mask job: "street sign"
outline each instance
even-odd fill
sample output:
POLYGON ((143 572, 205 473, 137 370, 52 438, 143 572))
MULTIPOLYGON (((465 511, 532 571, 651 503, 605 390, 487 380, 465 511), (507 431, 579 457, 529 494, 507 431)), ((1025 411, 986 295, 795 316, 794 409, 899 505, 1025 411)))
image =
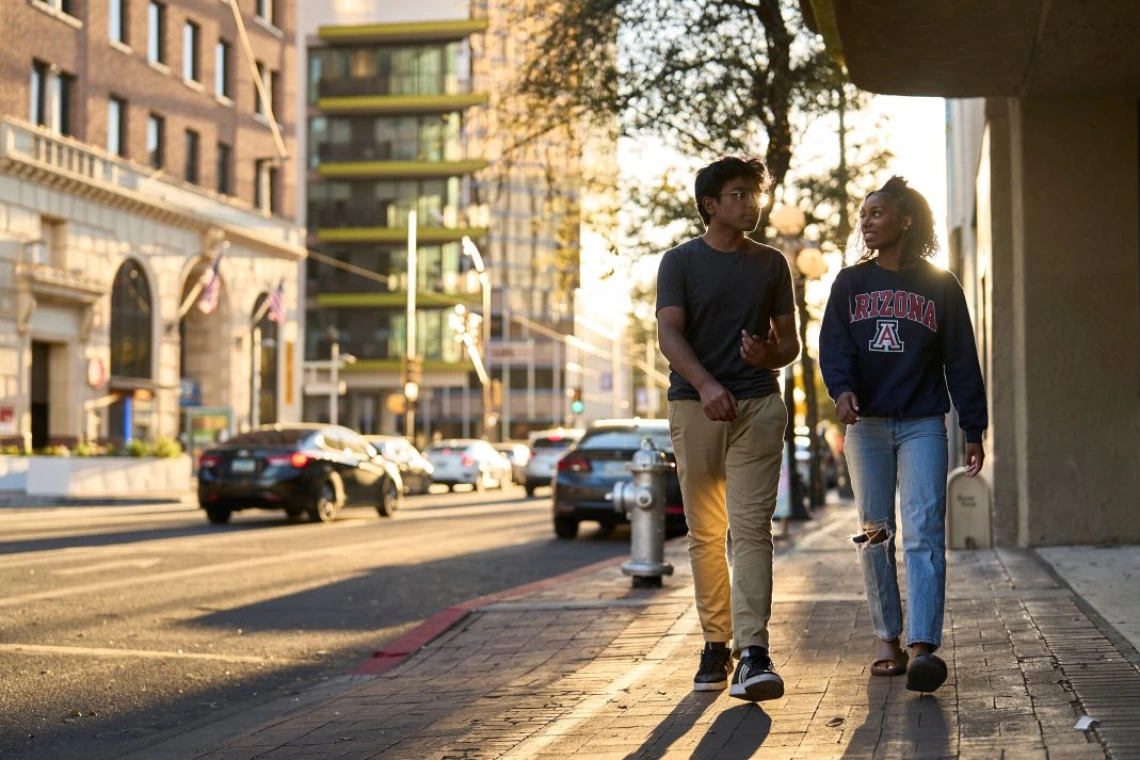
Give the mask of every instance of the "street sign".
POLYGON ((504 341, 494 342, 490 343, 488 353, 490 362, 494 364, 525 363, 534 358, 535 348, 535 341, 516 341, 510 342, 504 341))

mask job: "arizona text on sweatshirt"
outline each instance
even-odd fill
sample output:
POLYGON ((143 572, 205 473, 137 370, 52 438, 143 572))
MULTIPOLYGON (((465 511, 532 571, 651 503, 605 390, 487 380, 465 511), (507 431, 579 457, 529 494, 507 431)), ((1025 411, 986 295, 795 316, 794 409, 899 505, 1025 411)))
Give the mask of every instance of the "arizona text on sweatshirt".
POLYGON ((831 397, 836 400, 843 392, 852 391, 858 400, 861 416, 909 418, 947 414, 952 397, 967 442, 980 442, 988 424, 986 396, 969 314, 962 288, 955 276, 923 260, 900 271, 885 270, 873 260, 843 269, 837 276, 825 312, 820 338, 820 367, 831 397))

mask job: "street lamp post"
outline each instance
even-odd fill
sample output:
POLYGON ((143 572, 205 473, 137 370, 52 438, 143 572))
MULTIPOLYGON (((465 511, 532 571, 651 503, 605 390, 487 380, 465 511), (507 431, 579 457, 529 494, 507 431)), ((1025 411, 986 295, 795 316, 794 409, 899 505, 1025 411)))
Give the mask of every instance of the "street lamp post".
POLYGON ((482 301, 482 321, 481 330, 482 358, 487 380, 482 383, 483 426, 483 435, 489 440, 494 438, 492 420, 492 399, 490 353, 491 323, 491 283, 484 261, 478 248, 468 236, 463 236, 462 241, 463 253, 472 259, 480 282, 482 301))
MULTIPOLYGON (((405 355, 409 367, 413 365, 416 357, 416 299, 418 262, 417 257, 417 211, 413 209, 408 212, 407 268, 406 340, 405 355)), ((409 379, 403 389, 405 400, 405 414, 404 435, 411 441, 415 442, 415 425, 416 405, 419 395, 419 385, 409 379)))
MULTIPOLYGON (((803 485, 800 481, 796 467, 794 374, 793 363, 784 368, 785 394, 785 403, 788 409, 788 424, 785 430, 790 503, 789 519, 800 520, 810 519, 814 516, 804 501, 803 485)), ((796 259, 800 248, 799 237, 806 226, 806 216, 803 211, 793 206, 781 206, 770 214, 769 222, 783 238, 785 253, 797 285, 796 290, 802 292, 802 281, 797 275, 796 259)), ((803 332, 803 314, 800 313, 801 335, 803 332)), ((801 340, 801 353, 807 350, 801 340)), ((797 294, 797 306, 801 297, 797 294)))
POLYGON ((337 329, 329 326, 327 333, 330 340, 330 379, 329 402, 329 422, 334 425, 339 424, 339 405, 340 387, 339 374, 342 364, 352 364, 356 362, 356 357, 351 354, 341 354, 337 329))

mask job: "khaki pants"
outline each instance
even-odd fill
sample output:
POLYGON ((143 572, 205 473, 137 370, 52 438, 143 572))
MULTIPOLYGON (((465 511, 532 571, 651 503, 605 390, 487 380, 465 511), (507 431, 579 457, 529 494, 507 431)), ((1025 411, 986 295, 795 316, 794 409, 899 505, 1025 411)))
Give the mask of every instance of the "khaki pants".
POLYGON ((769 647, 768 624, 771 616, 773 551, 771 519, 775 510, 787 418, 786 408, 778 393, 739 401, 737 419, 732 422, 709 421, 698 400, 682 400, 669 402, 669 421, 689 532, 689 548, 698 612, 706 642, 732 642, 735 656, 742 648, 755 645, 769 647), (731 530, 733 562, 731 584, 726 554, 726 532, 731 530))

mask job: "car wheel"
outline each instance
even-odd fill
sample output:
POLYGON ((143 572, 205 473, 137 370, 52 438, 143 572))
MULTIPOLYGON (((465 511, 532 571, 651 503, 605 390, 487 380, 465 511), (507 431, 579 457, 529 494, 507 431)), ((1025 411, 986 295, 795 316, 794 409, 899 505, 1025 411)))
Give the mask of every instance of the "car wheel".
POLYGON ((205 509, 208 520, 211 524, 227 524, 231 518, 232 510, 227 507, 221 506, 208 506, 205 509))
POLYGON ((579 522, 570 518, 556 517, 554 520, 554 529, 556 536, 560 539, 573 539, 577 537, 579 522))
POLYGON ((320 484, 315 500, 309 510, 310 517, 315 521, 326 523, 334 521, 341 507, 342 501, 341 495, 342 491, 339 485, 339 478, 334 474, 320 484))
POLYGON ((400 495, 399 490, 393 481, 386 478, 381 487, 381 494, 377 509, 378 514, 382 517, 392 517, 400 505, 400 495))
POLYGON ((528 482, 525 486, 525 490, 527 497, 534 497, 536 489, 536 487, 528 482))

